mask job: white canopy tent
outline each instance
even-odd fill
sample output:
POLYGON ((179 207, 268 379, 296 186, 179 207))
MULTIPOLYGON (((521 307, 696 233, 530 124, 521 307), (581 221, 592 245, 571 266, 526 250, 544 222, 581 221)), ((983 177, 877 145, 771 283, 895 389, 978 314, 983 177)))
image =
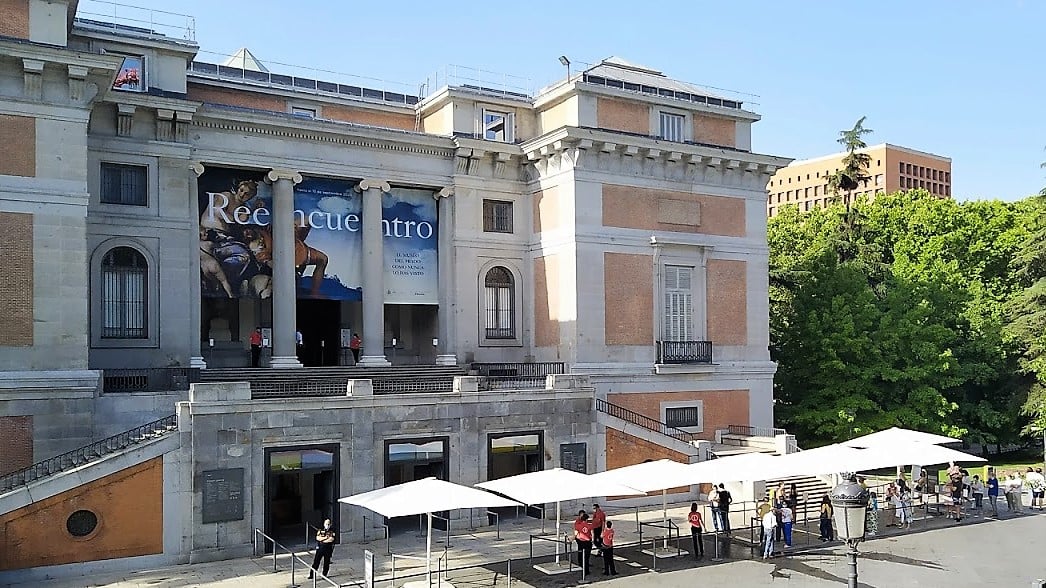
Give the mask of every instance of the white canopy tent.
POLYGON ((695 483, 709 483, 716 484, 728 482, 740 482, 762 480, 767 478, 765 472, 773 469, 780 458, 771 454, 761 453, 747 453, 700 462, 686 466, 690 471, 695 483))
POLYGON ((668 519, 667 512, 667 489, 692 485, 704 481, 695 476, 689 465, 666 459, 662 459, 618 468, 591 475, 590 478, 599 486, 607 484, 623 484, 644 492, 650 492, 661 491, 664 522, 667 526, 668 519))
POLYGON ((542 504, 556 502, 556 561, 559 562, 559 543, 558 538, 561 522, 560 501, 572 500, 597 496, 622 496, 641 495, 646 493, 628 485, 605 481, 599 481, 593 476, 559 468, 521 474, 477 484, 478 487, 510 497, 526 505, 542 504))
POLYGON ((893 446, 905 443, 917 443, 939 445, 959 442, 960 440, 940 435, 895 427, 866 435, 841 443, 841 445, 860 448, 873 448, 880 445, 893 446))
POLYGON ((360 506, 384 516, 393 517, 423 514, 427 515, 426 564, 426 584, 431 586, 431 545, 433 513, 443 511, 467 508, 517 506, 518 502, 487 492, 430 477, 341 498, 339 502, 360 506))
POLYGON ((981 462, 985 460, 977 456, 937 445, 915 442, 909 442, 901 444, 878 444, 874 447, 863 449, 837 444, 795 453, 774 458, 762 473, 762 480, 795 476, 836 474, 846 472, 859 472, 900 466, 905 464, 914 463, 925 465, 933 465, 951 462, 981 462))

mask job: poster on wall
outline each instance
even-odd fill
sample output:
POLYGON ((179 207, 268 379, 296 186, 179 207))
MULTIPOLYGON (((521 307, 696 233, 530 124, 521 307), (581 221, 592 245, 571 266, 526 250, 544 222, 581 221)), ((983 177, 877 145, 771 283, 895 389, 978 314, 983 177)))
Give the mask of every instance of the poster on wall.
POLYGON ((383 196, 383 216, 382 227, 385 234, 383 246, 385 268, 384 281, 386 304, 438 304, 437 206, 432 191, 417 189, 394 188, 383 196))
MULTIPOLYGON (((262 172, 209 167, 199 179, 201 290, 203 297, 265 299, 272 297, 272 187, 264 182, 262 172)), ((362 301, 363 289, 362 262, 362 203, 354 181, 306 177, 294 189, 294 252, 298 299, 362 301)), ((384 272, 385 302, 393 304, 437 304, 437 232, 436 203, 429 190, 395 188, 383 196, 384 272)))

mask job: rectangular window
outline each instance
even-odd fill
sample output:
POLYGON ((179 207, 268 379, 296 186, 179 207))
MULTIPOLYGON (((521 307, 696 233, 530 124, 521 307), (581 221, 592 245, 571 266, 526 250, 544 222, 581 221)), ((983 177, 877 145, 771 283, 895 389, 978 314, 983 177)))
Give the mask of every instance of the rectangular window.
POLYGON ((684 131, 685 116, 666 112, 660 112, 660 138, 668 141, 681 142, 685 140, 684 131))
POLYGON ((911 164, 905 164, 905 173, 908 175, 914 175, 913 173, 913 169, 911 164))
POLYGON ((133 92, 145 92, 147 88, 145 74, 145 58, 142 56, 125 56, 119 72, 113 84, 113 89, 122 91, 133 92))
POLYGON ((694 340, 692 280, 694 269, 690 267, 666 265, 664 277, 664 325, 663 338, 667 341, 689 341, 694 340))
POLYGON ((808 198, 810 195, 810 188, 804 188, 804 198, 808 198))
POLYGON ((899 162, 898 165, 899 169, 899 173, 904 174, 905 172, 905 166, 904 162, 899 162))
POLYGON ((814 195, 815 197, 820 195, 820 186, 814 186, 814 195))
POLYGON ((317 113, 316 109, 312 108, 299 107, 293 106, 291 112, 293 115, 302 117, 307 118, 315 118, 317 113))
POLYGON ((513 113, 483 110, 483 138, 487 140, 509 143, 514 142, 514 117, 513 113))
POLYGON ((148 206, 148 200, 147 179, 148 175, 146 166, 106 163, 102 163, 100 178, 100 202, 107 204, 142 206, 148 206))
POLYGON ((874 178, 875 186, 882 186, 884 181, 884 175, 882 174, 877 174, 874 178))
POLYGON ((513 233, 513 203, 509 201, 483 200, 483 232, 513 233))
POLYGON ((139 339, 148 337, 146 325, 146 290, 147 284, 146 267, 102 267, 102 313, 103 317, 102 338, 131 339, 139 339))
POLYGON ((694 406, 665 408, 665 421, 667 425, 676 428, 698 428, 702 427, 702 415, 701 406, 694 406))

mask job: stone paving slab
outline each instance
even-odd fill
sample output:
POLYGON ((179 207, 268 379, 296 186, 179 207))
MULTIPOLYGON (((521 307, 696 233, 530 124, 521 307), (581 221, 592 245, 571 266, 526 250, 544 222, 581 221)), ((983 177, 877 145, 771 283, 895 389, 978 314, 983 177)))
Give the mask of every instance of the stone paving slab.
MULTIPOLYGON (((1032 578, 1046 577, 1046 560, 1040 553, 1046 531, 1046 517, 1033 510, 1021 516, 1004 513, 999 521, 974 514, 959 524, 940 516, 917 520, 911 531, 884 527, 880 536, 862 544, 862 570, 868 569, 869 586, 944 586, 944 577, 952 577, 951 586, 994 585, 1029 586, 1032 578), (955 582, 956 575, 978 579, 975 583, 955 582), (889 578, 889 582, 870 580, 876 574, 889 578)), ((705 535, 705 558, 698 562, 690 557, 658 559, 656 574, 650 574, 654 558, 640 553, 650 546, 648 534, 642 546, 635 545, 635 514, 612 516, 618 529, 618 577, 611 580, 601 576, 602 561, 592 557, 593 582, 616 586, 682 586, 714 579, 730 585, 770 585, 788 581, 798 586, 845 585, 847 571, 839 544, 823 545, 816 538, 817 521, 797 525, 792 553, 770 560, 748 560, 753 557, 748 529, 738 529, 728 541, 724 534, 718 544, 723 561, 713 561, 716 537, 705 535)), ((453 569, 449 575, 456 586, 504 587, 511 558, 513 587, 538 588, 577 585, 580 571, 550 577, 532 569, 529 561, 531 534, 540 532, 540 523, 532 518, 519 522, 502 522, 500 542, 487 526, 472 532, 455 530, 451 535, 450 562, 453 569)), ((278 572, 273 573, 271 557, 168 567, 152 571, 120 572, 11 585, 47 588, 101 587, 112 588, 161 588, 249 586, 253 588, 287 587, 291 585, 289 556, 277 557, 278 572)), ((349 586, 362 579, 363 548, 375 551, 378 587, 400 586, 407 573, 418 579, 423 570, 416 562, 397 561, 397 582, 386 581, 392 576, 392 559, 384 554, 385 541, 337 546, 330 576, 335 580, 349 586)), ((392 552, 418 557, 424 554, 424 537, 410 530, 392 538, 392 552)), ((539 540, 534 547, 536 564, 554 559, 555 543, 539 540)), ((669 510, 669 516, 680 522, 688 509, 678 504, 669 510)), ((661 509, 641 512, 641 519, 656 521, 662 517, 661 509)), ((441 531, 435 530, 433 546, 442 556, 441 531)), ((298 568, 294 578, 299 585, 310 586, 298 568)), ((681 548, 692 550, 689 536, 681 538, 681 548)), ((301 558, 311 561, 309 553, 301 552, 301 558)), ((546 530, 550 532, 555 523, 546 522, 546 530)))

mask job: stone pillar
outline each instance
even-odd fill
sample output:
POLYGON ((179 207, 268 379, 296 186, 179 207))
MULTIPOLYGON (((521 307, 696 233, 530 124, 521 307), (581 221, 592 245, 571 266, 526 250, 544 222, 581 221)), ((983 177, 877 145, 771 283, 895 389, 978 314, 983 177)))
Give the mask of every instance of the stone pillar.
POLYGON ((362 276, 363 300, 363 326, 362 349, 359 365, 369 367, 391 365, 384 355, 384 264, 382 220, 382 194, 391 190, 387 181, 372 179, 363 179, 355 189, 362 194, 363 248, 362 276))
POLYGON ((294 232, 294 201, 293 186, 302 181, 301 175, 291 170, 273 169, 266 175, 273 187, 273 206, 271 227, 273 246, 273 293, 272 302, 273 324, 271 368, 303 367, 296 357, 296 276, 294 260, 295 251, 294 232))
POLYGON ((200 241, 199 229, 200 213, 198 206, 198 178, 206 170, 200 162, 189 162, 189 197, 190 215, 193 220, 190 226, 189 245, 190 264, 189 279, 189 288, 190 354, 189 364, 191 368, 206 369, 207 365, 202 355, 201 346, 202 337, 201 310, 202 300, 201 296, 200 241))
POLYGON ((438 343, 435 361, 436 365, 449 366, 457 366, 454 314, 455 309, 452 266, 454 253, 453 240, 453 202, 449 199, 454 193, 454 187, 447 187, 434 194, 438 209, 438 284, 439 306, 437 311, 438 323, 438 343))

